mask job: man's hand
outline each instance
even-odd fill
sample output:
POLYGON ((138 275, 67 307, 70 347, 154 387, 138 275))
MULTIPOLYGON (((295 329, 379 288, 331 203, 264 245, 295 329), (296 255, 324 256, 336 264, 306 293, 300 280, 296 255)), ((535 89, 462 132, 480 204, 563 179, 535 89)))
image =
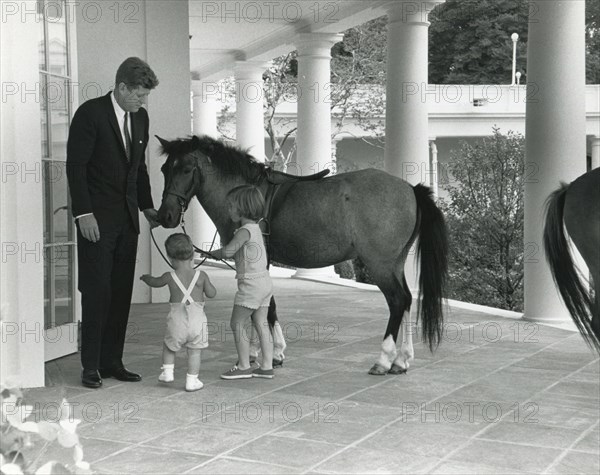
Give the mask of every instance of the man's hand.
POLYGON ((143 210, 143 212, 150 225, 152 229, 161 225, 158 219, 158 211, 155 209, 150 208, 143 210))
POLYGON ((98 225, 96 219, 93 214, 88 215, 78 218, 79 229, 82 235, 85 239, 94 243, 100 241, 100 234, 98 225))

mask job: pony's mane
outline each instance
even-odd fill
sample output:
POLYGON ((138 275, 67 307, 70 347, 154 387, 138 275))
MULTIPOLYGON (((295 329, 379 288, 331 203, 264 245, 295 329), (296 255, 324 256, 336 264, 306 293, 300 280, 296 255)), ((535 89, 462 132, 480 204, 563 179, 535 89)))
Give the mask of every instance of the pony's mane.
POLYGON ((193 136, 186 138, 182 138, 163 143, 162 148, 162 153, 170 155, 180 156, 198 151, 209 157, 212 163, 219 171, 225 175, 236 175, 241 176, 249 182, 254 182, 267 174, 267 166, 259 162, 246 151, 236 146, 224 143, 224 142, 205 135, 206 136, 193 136))

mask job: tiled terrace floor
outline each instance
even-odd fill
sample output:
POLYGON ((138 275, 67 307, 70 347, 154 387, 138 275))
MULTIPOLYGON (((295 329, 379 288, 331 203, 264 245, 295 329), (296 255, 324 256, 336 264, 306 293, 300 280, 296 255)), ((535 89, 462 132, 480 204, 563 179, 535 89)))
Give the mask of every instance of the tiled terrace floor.
POLYGON ((26 391, 26 402, 44 404, 66 397, 76 408, 85 458, 97 473, 568 473, 599 473, 599 360, 574 332, 452 308, 446 322, 447 337, 434 355, 422 343, 415 343, 416 358, 407 375, 376 377, 366 374, 378 355, 388 315, 381 293, 291 279, 274 279, 279 315, 288 338, 287 360, 273 380, 220 381, 219 375, 237 360, 228 322, 235 283, 230 270, 208 269, 219 291, 217 298, 207 303, 207 315, 213 326, 209 349, 203 352, 201 375, 206 388, 194 393, 184 392, 185 362, 183 353, 177 361, 175 382, 167 386, 158 382, 166 304, 134 305, 126 350, 126 366, 144 375, 141 383, 123 383, 107 378, 101 390, 88 390, 79 385, 80 366, 77 354, 47 364, 48 387, 26 391))

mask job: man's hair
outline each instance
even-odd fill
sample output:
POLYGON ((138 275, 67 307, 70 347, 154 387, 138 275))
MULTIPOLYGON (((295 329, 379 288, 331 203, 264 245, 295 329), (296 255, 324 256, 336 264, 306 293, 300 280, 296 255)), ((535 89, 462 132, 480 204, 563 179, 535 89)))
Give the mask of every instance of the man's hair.
POLYGON ((128 57, 119 67, 116 74, 115 87, 117 87, 122 81, 130 90, 141 86, 147 89, 154 89, 159 83, 157 77, 148 64, 139 58, 135 57, 128 57))
POLYGON ((167 254, 171 259, 184 261, 192 259, 194 254, 194 248, 191 239, 186 234, 180 233, 175 233, 168 237, 165 242, 165 246, 167 254))
POLYGON ((265 205, 264 197, 258 188, 252 185, 241 185, 230 190, 227 195, 227 199, 236 206, 239 213, 242 217, 256 221, 260 220, 262 218, 265 205))

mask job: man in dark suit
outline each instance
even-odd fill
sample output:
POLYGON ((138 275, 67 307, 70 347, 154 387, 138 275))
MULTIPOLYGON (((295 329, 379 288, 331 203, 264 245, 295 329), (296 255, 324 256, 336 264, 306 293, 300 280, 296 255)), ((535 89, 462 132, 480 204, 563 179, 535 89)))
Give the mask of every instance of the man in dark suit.
POLYGON ((102 384, 102 378, 113 377, 122 381, 140 381, 142 376, 125 369, 122 359, 133 286, 139 228, 139 208, 153 227, 158 225, 157 214, 152 201, 150 183, 145 160, 145 152, 149 136, 149 121, 147 112, 143 107, 149 94, 158 84, 158 80, 148 64, 138 58, 128 58, 119 67, 116 76, 115 89, 105 96, 87 101, 78 108, 71 123, 67 148, 67 170, 73 215, 77 223, 78 285, 81 294, 82 312, 81 359, 83 368, 82 385, 98 389, 102 384))

